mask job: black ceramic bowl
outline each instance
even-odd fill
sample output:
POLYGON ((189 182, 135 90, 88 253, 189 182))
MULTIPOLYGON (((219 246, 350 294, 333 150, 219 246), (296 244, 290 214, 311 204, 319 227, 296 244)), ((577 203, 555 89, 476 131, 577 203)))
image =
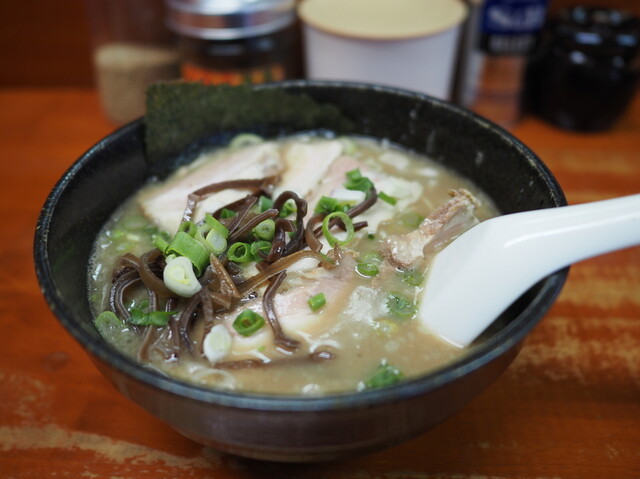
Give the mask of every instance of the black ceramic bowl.
MULTIPOLYGON (((41 213, 35 237, 35 265, 44 295, 57 318, 88 352, 97 366, 123 394, 191 439, 227 452, 248 457, 292 462, 326 460, 387 447, 419 435, 457 411, 495 380, 515 357, 523 340, 550 307, 564 283, 567 270, 551 275, 529 290, 492 325, 481 343, 467 356, 442 370, 384 389, 316 397, 282 397, 217 391, 169 379, 120 354, 103 341, 94 327, 87 297, 87 266, 95 236, 109 215, 155 171, 145 158, 143 121, 129 124, 101 141, 72 165, 52 191, 41 213)), ((295 81, 258 87, 282 89, 292 95, 307 95, 319 103, 335 105, 353 124, 335 133, 368 135, 383 138, 425 154, 469 178, 489 194, 504 213, 566 205, 561 189, 541 160, 517 139, 493 124, 469 112, 421 94, 361 84, 295 81)), ((243 130, 274 136, 300 131, 301 126, 294 118, 287 124, 243 124, 243 130)), ((228 131, 211 131, 212 140, 228 136, 228 131)), ((319 124, 314 127, 332 129, 337 125, 319 124)))

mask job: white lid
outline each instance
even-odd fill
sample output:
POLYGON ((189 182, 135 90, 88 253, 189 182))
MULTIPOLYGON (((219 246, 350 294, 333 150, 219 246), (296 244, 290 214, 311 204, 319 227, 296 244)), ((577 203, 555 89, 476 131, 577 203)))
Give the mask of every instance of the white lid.
POLYGON ((467 6, 460 0, 304 0, 299 7, 299 15, 304 22, 315 28, 335 35, 378 40, 396 40, 427 36, 445 31, 461 23, 467 15, 467 6))

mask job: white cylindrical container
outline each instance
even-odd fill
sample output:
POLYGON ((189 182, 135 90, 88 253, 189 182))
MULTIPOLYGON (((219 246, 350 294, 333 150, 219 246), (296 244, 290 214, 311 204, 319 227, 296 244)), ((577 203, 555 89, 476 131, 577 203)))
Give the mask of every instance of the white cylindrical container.
POLYGON ((441 99, 450 99, 459 36, 462 23, 468 14, 463 0, 303 0, 298 9, 304 28, 307 78, 316 79, 359 81, 394 86, 429 94, 441 99))

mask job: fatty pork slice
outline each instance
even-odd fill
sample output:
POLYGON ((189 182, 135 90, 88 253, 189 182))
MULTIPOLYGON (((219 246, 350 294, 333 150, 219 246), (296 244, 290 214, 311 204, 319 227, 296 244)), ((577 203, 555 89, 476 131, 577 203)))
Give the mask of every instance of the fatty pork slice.
POLYGON ((274 198, 283 192, 289 190, 293 191, 299 196, 307 200, 312 193, 326 176, 336 159, 340 157, 344 146, 337 140, 325 140, 311 141, 296 141, 286 145, 283 149, 284 168, 282 174, 280 183, 275 187, 274 198))
MULTIPOLYGON (((179 169, 168 179, 162 183, 151 187, 138 197, 143 212, 158 228, 171 234, 175 233, 180 225, 189 194, 202 187, 214 183, 238 179, 257 179, 281 173, 285 167, 276 143, 266 142, 223 154, 215 152, 202 155, 195 163, 179 169)), ((203 219, 205 212, 212 212, 229 203, 244 197, 247 191, 230 189, 221 191, 199 202, 193 217, 194 222, 203 219)))
POLYGON ((247 303, 233 312, 221 318, 221 323, 225 325, 232 338, 231 349, 220 362, 238 361, 252 359, 267 362, 283 358, 292 354, 302 357, 314 353, 317 340, 333 327, 340 314, 339 305, 346 303, 354 287, 355 259, 345 251, 339 265, 332 269, 317 267, 311 270, 290 274, 280 288, 274 299, 274 307, 282 330, 286 336, 299 342, 299 348, 294 352, 286 352, 276 347, 272 328, 267 324, 257 332, 247 337, 240 335, 233 327, 234 320, 243 309, 250 309, 266 318, 261 297, 247 303), (307 300, 322 292, 326 298, 326 306, 316 311, 312 311, 307 300))
POLYGON ((397 200, 395 205, 379 200, 368 210, 356 217, 354 221, 367 221, 368 225, 364 232, 369 233, 375 233, 382 222, 390 220, 406 209, 410 204, 415 202, 423 194, 423 188, 419 182, 406 180, 383 171, 379 171, 372 169, 366 164, 352 157, 343 155, 338 158, 328 169, 326 174, 321 180, 318 186, 308 198, 309 206, 309 211, 307 215, 307 221, 313 214, 313 210, 322 196, 334 197, 340 199, 347 192, 350 196, 354 194, 361 194, 358 203, 364 200, 365 196, 364 192, 346 190, 344 185, 347 180, 347 173, 358 168, 362 175, 370 179, 378 192, 383 191, 397 200))
MULTIPOLYGON (((274 142, 267 142, 230 152, 205 154, 192 165, 180 169, 164 183, 150 188, 140 196, 139 201, 145 215, 152 220, 157 227, 172 234, 176 232, 186 205, 188 195, 198 189, 209 184, 238 179, 257 179, 278 174, 281 178, 275 189, 274 197, 285 190, 292 190, 302 197, 306 196, 319 182, 333 162, 340 154, 342 150, 341 142, 335 140, 314 142, 300 140, 283 147, 274 142)), ((193 217, 196 222, 204 217, 205 212, 212 212, 227 204, 244 197, 248 192, 242 190, 228 189, 215 194, 199 202, 193 217)))
POLYGON ((451 199, 431 213, 420 225, 416 230, 406 234, 389 236, 381 245, 381 252, 385 259, 393 266, 405 269, 413 267, 429 253, 451 241, 464 232, 480 222, 473 213, 480 203, 467 189, 450 190, 451 199))

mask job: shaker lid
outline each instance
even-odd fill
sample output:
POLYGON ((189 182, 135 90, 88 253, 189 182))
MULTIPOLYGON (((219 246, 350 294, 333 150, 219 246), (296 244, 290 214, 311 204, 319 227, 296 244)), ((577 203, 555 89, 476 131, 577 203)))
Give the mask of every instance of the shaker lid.
POLYGON ((295 0, 165 0, 167 11, 167 27, 177 33, 188 36, 205 39, 220 40, 229 40, 269 34, 282 29, 291 24, 295 19, 295 0))
POLYGON ((585 47, 600 47, 637 48, 640 44, 640 20, 627 11, 610 8, 579 6, 561 10, 555 24, 555 33, 573 44, 585 47))
POLYGON ((467 6, 460 0, 304 0, 299 7, 300 17, 306 24, 328 33, 342 36, 374 40, 401 40, 437 34, 459 25, 467 16, 467 6))

